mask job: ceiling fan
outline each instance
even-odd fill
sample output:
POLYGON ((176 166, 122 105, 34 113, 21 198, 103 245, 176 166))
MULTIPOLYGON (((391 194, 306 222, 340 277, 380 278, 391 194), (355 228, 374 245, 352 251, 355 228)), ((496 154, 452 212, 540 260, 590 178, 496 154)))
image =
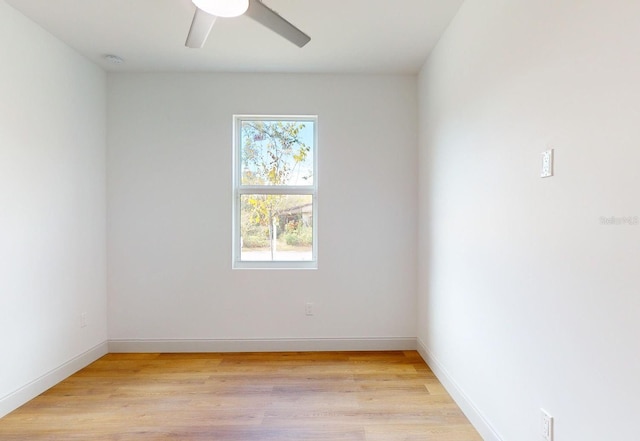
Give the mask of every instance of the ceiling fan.
POLYGON ((264 4, 261 0, 192 0, 196 9, 185 45, 190 48, 200 48, 204 45, 217 17, 236 17, 244 14, 300 47, 305 45, 310 41, 310 37, 264 4))

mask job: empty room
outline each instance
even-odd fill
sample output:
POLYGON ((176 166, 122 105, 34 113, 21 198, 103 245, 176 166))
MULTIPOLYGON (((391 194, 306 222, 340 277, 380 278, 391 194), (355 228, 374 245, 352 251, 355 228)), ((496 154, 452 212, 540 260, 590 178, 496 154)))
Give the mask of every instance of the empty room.
POLYGON ((637 441, 640 389, 640 1, 396 0, 0 0, 0 441, 20 440, 591 441, 637 441))

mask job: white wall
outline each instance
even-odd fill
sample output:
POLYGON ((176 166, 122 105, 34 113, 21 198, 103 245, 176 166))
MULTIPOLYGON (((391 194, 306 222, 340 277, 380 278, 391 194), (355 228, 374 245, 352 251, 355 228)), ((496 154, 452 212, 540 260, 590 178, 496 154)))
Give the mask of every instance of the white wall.
MULTIPOLYGON (((329 76, 234 74, 110 74, 108 80, 108 214, 109 336, 117 350, 152 348, 117 343, 184 340, 241 342, 256 339, 274 340, 276 346, 259 343, 251 349, 284 348, 276 342, 288 339, 302 339, 287 348, 343 347, 339 341, 380 339, 403 345, 415 341, 417 150, 417 79, 410 76, 329 76), (232 114, 317 114, 319 118, 319 270, 231 270, 232 114), (315 303, 315 316, 304 315, 304 302, 315 303), (314 338, 326 343, 322 346, 304 345, 314 338)), ((163 346, 153 348, 192 350, 194 346, 163 346)), ((224 349, 245 349, 249 347, 233 343, 224 349)), ((215 344, 198 348, 222 348, 215 344)))
POLYGON ((556 441, 637 440, 637 412, 640 407, 640 278, 640 225, 603 226, 600 216, 640 216, 640 104, 639 2, 620 0, 605 2, 568 0, 550 1, 467 0, 421 72, 419 84, 421 141, 420 160, 419 340, 425 353, 489 439, 538 441, 540 406, 556 417, 556 441), (551 146, 556 152, 556 177, 539 179, 540 153, 551 146))
POLYGON ((0 337, 0 417, 6 413, 66 376, 88 359, 106 349, 106 261, 105 228, 106 188, 105 177, 106 79, 104 73, 0 0, 0 52, 3 58, 0 73, 0 337), (80 328, 80 315, 85 311, 88 326, 80 328))

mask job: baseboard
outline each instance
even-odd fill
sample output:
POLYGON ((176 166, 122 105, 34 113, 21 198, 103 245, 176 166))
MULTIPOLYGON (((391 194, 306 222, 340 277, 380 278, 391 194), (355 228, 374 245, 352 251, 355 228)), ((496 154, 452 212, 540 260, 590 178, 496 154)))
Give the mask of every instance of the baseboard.
POLYGON ((139 352, 265 352, 338 351, 377 351, 400 350, 416 350, 416 338, 320 338, 318 339, 229 339, 207 340, 146 340, 129 340, 125 339, 109 341, 109 352, 116 353, 139 352))
POLYGON ((441 363, 437 359, 421 340, 417 338, 417 349, 419 353, 460 408, 485 441, 502 441, 502 439, 492 427, 484 416, 467 395, 463 391, 441 363))
POLYGON ((106 341, 99 344, 34 380, 5 396, 0 399, 0 418, 6 415, 47 390, 104 355, 108 353, 108 344, 106 341))

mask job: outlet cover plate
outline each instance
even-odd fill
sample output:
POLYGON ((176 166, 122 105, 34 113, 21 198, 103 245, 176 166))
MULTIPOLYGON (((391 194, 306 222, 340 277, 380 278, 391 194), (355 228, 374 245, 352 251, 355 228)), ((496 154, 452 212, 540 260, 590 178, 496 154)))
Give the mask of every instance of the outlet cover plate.
POLYGON ((541 413, 541 432, 542 438, 546 441, 553 441, 553 417, 547 412, 543 409, 540 409, 541 413))
POLYGON ((540 178, 550 177, 553 176, 553 159, 554 161, 553 149, 549 149, 549 150, 542 152, 542 162, 540 178))

